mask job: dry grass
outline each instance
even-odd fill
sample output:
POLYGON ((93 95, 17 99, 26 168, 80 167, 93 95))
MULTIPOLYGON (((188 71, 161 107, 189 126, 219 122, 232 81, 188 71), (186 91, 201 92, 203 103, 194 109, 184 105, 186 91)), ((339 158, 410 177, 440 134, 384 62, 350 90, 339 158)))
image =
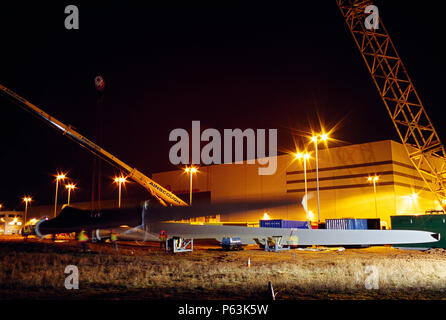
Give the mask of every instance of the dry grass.
POLYGON ((446 286, 446 255, 404 251, 391 248, 381 247, 365 249, 348 249, 343 252, 295 252, 269 253, 258 250, 247 250, 239 252, 225 252, 215 249, 200 249, 193 252, 174 255, 161 252, 155 247, 121 247, 119 254, 113 252, 108 246, 103 244, 92 246, 92 252, 81 254, 75 244, 54 244, 34 241, 25 244, 15 241, 0 241, 0 297, 5 298, 25 297, 40 298, 119 298, 184 299, 268 299, 267 283, 271 280, 278 293, 278 299, 382 299, 438 299, 443 297, 446 286), (65 290, 64 285, 65 275, 64 270, 67 265, 76 265, 79 269, 79 290, 65 290), (379 289, 367 290, 364 285, 370 274, 366 273, 366 266, 373 266, 378 273, 379 289), (251 261, 251 269, 246 266, 248 256, 251 261))

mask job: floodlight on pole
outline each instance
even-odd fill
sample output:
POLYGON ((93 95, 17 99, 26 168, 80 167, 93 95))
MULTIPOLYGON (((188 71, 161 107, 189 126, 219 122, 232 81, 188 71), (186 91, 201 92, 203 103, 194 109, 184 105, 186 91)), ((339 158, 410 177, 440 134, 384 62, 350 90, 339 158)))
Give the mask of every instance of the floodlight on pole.
POLYGON ((32 198, 30 197, 26 197, 26 195, 23 199, 23 200, 25 203, 25 210, 24 223, 25 226, 26 222, 27 216, 28 206, 28 202, 29 204, 32 200, 32 198))
POLYGON ((192 190, 193 174, 198 172, 197 168, 196 168, 192 166, 190 167, 186 167, 184 170, 185 172, 189 174, 190 178, 189 180, 190 186, 190 200, 189 204, 192 205, 192 190))
POLYGON ((69 184, 65 186, 68 191, 68 198, 67 205, 70 205, 70 197, 71 191, 75 189, 77 187, 73 184, 69 184))
POLYGON ((318 143, 319 141, 326 142, 329 138, 328 134, 324 133, 323 133, 319 135, 314 135, 311 137, 311 141, 313 141, 315 149, 316 167, 316 171, 317 191, 317 198, 318 216, 318 223, 320 223, 320 202, 319 189, 318 162, 318 143))
POLYGON ((57 198, 58 192, 59 180, 63 180, 62 181, 66 178, 66 175, 62 173, 56 175, 56 183, 55 198, 54 215, 55 218, 57 214, 57 198))
POLYGON ((118 190, 119 188, 118 195, 118 206, 120 209, 121 205, 121 186, 127 182, 126 178, 121 176, 122 177, 115 177, 114 180, 118 185, 118 190))
MULTIPOLYGON (((308 202, 307 175, 306 162, 309 158, 310 160, 310 154, 306 152, 304 153, 299 152, 297 153, 296 154, 296 159, 302 160, 303 158, 304 172, 304 180, 305 198, 305 210, 309 211, 308 210, 308 202)), ((313 219, 308 216, 307 219, 313 219)))
POLYGON ((375 210, 376 218, 378 218, 377 204, 376 187, 376 183, 379 179, 379 176, 375 176, 370 176, 368 177, 368 181, 373 184, 374 195, 375 201, 375 210))
POLYGON ((320 140, 323 141, 327 141, 328 139, 328 134, 324 133, 320 135, 320 140))

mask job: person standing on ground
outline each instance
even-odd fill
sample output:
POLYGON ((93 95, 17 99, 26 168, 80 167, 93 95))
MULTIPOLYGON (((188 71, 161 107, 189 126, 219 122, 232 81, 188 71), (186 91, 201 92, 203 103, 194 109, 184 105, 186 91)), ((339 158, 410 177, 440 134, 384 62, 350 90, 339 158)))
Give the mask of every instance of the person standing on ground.
POLYGON ((24 238, 25 243, 26 242, 29 235, 29 228, 28 226, 24 226, 23 231, 22 229, 22 234, 24 238))
POLYGON ((112 231, 114 230, 111 230, 110 237, 110 239, 112 243, 113 247, 115 251, 118 251, 117 238, 118 234, 112 231))
POLYGON ((164 249, 166 249, 166 245, 167 235, 166 231, 162 230, 160 233, 159 237, 160 241, 160 249, 163 249, 164 246, 164 249))
POLYGON ((82 250, 84 253, 87 252, 87 247, 88 237, 86 232, 84 231, 86 230, 81 230, 81 231, 78 236, 78 240, 81 244, 82 246, 82 250))

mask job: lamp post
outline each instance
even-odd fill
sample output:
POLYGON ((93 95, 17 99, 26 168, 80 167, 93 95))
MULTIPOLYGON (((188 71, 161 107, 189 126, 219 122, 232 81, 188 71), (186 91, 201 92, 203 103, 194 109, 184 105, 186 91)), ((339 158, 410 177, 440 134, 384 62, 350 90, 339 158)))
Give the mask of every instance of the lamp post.
POLYGON ((121 176, 122 177, 117 177, 113 180, 117 183, 118 183, 118 187, 119 191, 118 196, 118 206, 120 209, 121 205, 121 188, 122 184, 126 183, 127 182, 126 178, 121 176))
POLYGON ((68 198, 67 205, 70 205, 70 198, 71 190, 73 190, 77 187, 73 184, 69 184, 65 186, 68 191, 68 198))
POLYGON ((25 203, 25 212, 24 221, 24 225, 26 225, 27 215, 28 207, 28 203, 32 201, 32 198, 30 197, 24 197, 23 200, 25 203))
POLYGON ((185 172, 189 174, 190 178, 190 203, 188 204, 192 205, 192 180, 193 173, 196 173, 197 171, 197 169, 196 168, 191 166, 192 167, 187 167, 185 168, 185 172))
POLYGON ((375 201, 375 207, 376 219, 378 216, 377 205, 376 188, 376 183, 379 179, 379 177, 375 175, 376 176, 371 177, 371 176, 368 177, 368 181, 373 184, 374 195, 375 201))
POLYGON ((296 155, 296 158, 300 160, 301 159, 303 159, 304 169, 304 180, 305 198, 305 208, 307 212, 308 210, 308 201, 307 182, 307 177, 306 162, 310 157, 311 156, 307 153, 302 153, 298 152, 296 155))
POLYGON ((65 174, 58 174, 56 177, 56 183, 55 198, 54 215, 55 218, 57 214, 57 202, 58 190, 59 180, 63 180, 67 177, 66 176, 65 174))
POLYGON ((320 135, 313 135, 311 138, 311 139, 314 143, 315 148, 316 168, 317 191, 317 199, 318 217, 318 223, 320 223, 320 205, 319 186, 318 167, 318 142, 321 141, 325 141, 328 139, 328 135, 324 133, 320 135))

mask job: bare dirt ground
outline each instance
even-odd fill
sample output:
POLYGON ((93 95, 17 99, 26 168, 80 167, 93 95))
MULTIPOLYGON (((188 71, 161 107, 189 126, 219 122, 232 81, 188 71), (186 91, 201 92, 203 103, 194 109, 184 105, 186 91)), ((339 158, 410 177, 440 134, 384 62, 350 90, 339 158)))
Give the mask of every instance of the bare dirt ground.
POLYGON ((31 237, 25 243, 21 237, 0 236, 0 299, 83 299, 158 300, 164 299, 181 300, 215 300, 219 299, 256 300, 269 300, 268 281, 273 284, 278 300, 309 300, 355 299, 366 300, 397 299, 438 300, 446 298, 446 253, 442 250, 419 251, 403 250, 384 246, 338 251, 333 250, 316 252, 312 251, 292 250, 288 252, 266 252, 255 246, 248 246, 242 251, 223 252, 218 245, 210 243, 195 243, 193 252, 173 254, 160 250, 159 243, 150 242, 139 245, 133 242, 119 242, 119 252, 114 251, 109 243, 89 243, 89 252, 82 253, 79 244, 73 240, 41 240, 31 237), (79 290, 67 290, 64 285, 67 275, 64 271, 67 265, 76 265, 79 271, 79 290))

